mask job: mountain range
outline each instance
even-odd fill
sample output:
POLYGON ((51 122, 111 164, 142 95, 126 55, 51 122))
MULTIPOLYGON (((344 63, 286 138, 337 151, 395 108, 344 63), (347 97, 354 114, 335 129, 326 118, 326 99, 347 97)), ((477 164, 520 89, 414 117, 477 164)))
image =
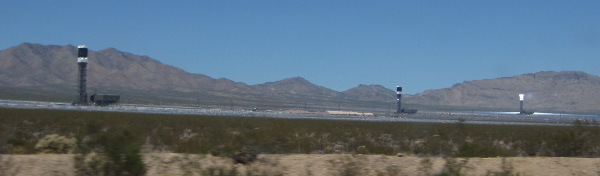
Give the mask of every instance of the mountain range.
POLYGON ((425 104, 429 106, 448 106, 476 109, 488 109, 492 110, 497 109, 518 111, 519 103, 519 99, 518 94, 524 94, 526 109, 539 112, 552 112, 599 113, 600 107, 600 77, 582 72, 574 71, 566 71, 560 72, 547 71, 541 72, 525 74, 509 77, 493 79, 470 81, 466 81, 448 88, 436 90, 429 90, 412 97, 410 101, 417 104, 425 104))
MULTIPOLYGON (((382 109, 388 108, 395 103, 395 92, 380 85, 361 85, 342 92, 335 91, 322 86, 316 85, 301 77, 295 77, 261 84, 251 85, 222 78, 216 79, 205 75, 190 73, 178 68, 164 64, 152 58, 120 51, 114 48, 110 48, 97 51, 89 50, 88 79, 88 92, 120 94, 124 103, 159 104, 180 104, 223 105, 287 107, 333 107, 351 109, 369 108, 382 109)), ((598 113, 600 98, 600 78, 586 73, 573 71, 559 72, 548 71, 495 79, 468 81, 444 89, 430 90, 414 95, 404 95, 403 100, 411 107, 426 109, 479 110, 497 110, 518 111, 518 93, 526 93, 527 107, 533 111, 598 113)), ((69 45, 64 46, 25 43, 0 51, 0 99, 23 99, 57 101, 70 101, 75 98, 77 78, 76 47, 69 45)))
MULTIPOLYGON (((232 100, 237 104, 275 105, 312 104, 321 106, 352 102, 393 102, 394 92, 376 85, 367 86, 363 85, 348 91, 338 92, 312 83, 301 77, 288 78, 278 81, 254 85, 249 85, 223 78, 215 79, 205 75, 190 73, 178 68, 164 64, 146 56, 141 56, 110 48, 98 51, 89 51, 89 62, 87 72, 88 91, 99 90, 99 93, 119 93, 133 103, 151 103, 158 104, 161 100, 165 105, 168 101, 179 103, 198 103, 229 104, 232 100), (367 91, 374 89, 379 91, 377 95, 371 95, 367 91), (388 94, 387 99, 380 94, 388 94)), ((23 44, 0 51, 0 87, 7 89, 31 90, 31 93, 55 94, 65 96, 60 100, 64 101, 74 97, 77 80, 76 47, 70 45, 64 46, 23 43, 23 44)))

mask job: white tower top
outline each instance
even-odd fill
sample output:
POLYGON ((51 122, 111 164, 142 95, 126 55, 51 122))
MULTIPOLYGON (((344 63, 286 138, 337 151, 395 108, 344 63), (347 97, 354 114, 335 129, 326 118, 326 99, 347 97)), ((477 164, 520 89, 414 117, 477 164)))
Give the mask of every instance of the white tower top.
POLYGON ((77 59, 78 63, 87 63, 88 61, 88 48, 84 45, 79 45, 78 48, 78 57, 77 59))
POLYGON ((524 101, 524 94, 519 94, 519 99, 520 101, 524 101))

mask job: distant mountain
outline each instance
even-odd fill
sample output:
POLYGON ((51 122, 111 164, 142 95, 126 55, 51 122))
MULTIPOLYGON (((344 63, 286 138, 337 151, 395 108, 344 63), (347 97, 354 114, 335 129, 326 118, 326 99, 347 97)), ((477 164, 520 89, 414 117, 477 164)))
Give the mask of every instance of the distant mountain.
MULTIPOLYGON (((216 79, 200 74, 193 74, 172 66, 166 65, 149 57, 136 55, 120 51, 113 48, 98 51, 89 50, 88 79, 88 91, 99 90, 109 90, 113 92, 123 92, 127 94, 134 92, 141 92, 137 99, 144 97, 157 100, 151 96, 182 96, 177 99, 190 99, 186 102, 197 102, 196 99, 210 99, 212 103, 221 101, 227 103, 233 100, 250 104, 254 101, 272 102, 278 104, 286 102, 318 104, 322 101, 348 100, 348 96, 357 101, 372 100, 378 99, 373 97, 345 94, 320 86, 313 84, 301 77, 290 78, 262 84, 251 85, 222 78, 216 79)), ((76 52, 77 48, 71 45, 63 46, 24 43, 17 46, 0 51, 0 87, 11 88, 27 88, 44 87, 55 92, 60 90, 64 94, 73 94, 76 86, 77 75, 76 52)))
MULTIPOLYGON (((98 51, 89 50, 88 81, 88 92, 111 93, 121 94, 123 103, 166 104, 183 104, 226 105, 288 107, 292 106, 337 107, 379 109, 386 109, 392 105, 395 100, 395 92, 379 85, 361 85, 342 92, 338 92, 312 83, 301 77, 288 78, 278 81, 254 85, 249 85, 223 78, 215 79, 205 75, 190 73, 178 68, 164 64, 147 56, 141 56, 110 48, 98 51)), ((525 106, 527 110, 541 112, 573 112, 600 113, 600 78, 583 72, 569 71, 567 72, 541 72, 494 79, 467 81, 444 89, 430 90, 414 95, 404 95, 403 100, 410 108, 464 110, 493 110, 518 111, 518 94, 522 93, 526 94, 525 106)), ((24 43, 17 46, 0 51, 0 99, 24 99, 54 101, 72 101, 75 97, 77 76, 76 47, 70 45, 64 46, 24 43)))
POLYGON ((339 96, 339 92, 334 91, 330 89, 320 86, 314 84, 301 77, 296 77, 292 78, 289 78, 274 82, 269 82, 262 84, 255 85, 254 88, 260 91, 261 94, 269 95, 276 94, 283 96, 288 95, 295 95, 310 96, 321 97, 325 98, 326 97, 330 98, 339 96))
MULTIPOLYGON (((229 91, 247 87, 247 85, 224 79, 215 79, 202 75, 188 73, 178 68, 166 65, 146 56, 139 56, 119 51, 113 48, 109 48, 96 52, 90 51, 89 55, 88 76, 88 86, 93 87, 108 87, 120 89, 149 90, 169 90, 187 92, 202 90, 210 90, 225 89, 229 91)), ((72 46, 57 46, 53 45, 47 46, 35 44, 25 43, 18 46, 0 51, 1 67, 0 84, 14 86, 35 86, 58 85, 75 86, 77 78, 76 47, 72 46)))
POLYGON ((449 107, 467 110, 488 109, 518 111, 519 105, 519 99, 518 94, 525 93, 525 107, 527 110, 540 112, 580 112, 597 113, 600 109, 600 77, 581 72, 571 71, 556 72, 550 71, 546 71, 503 78, 471 81, 464 82, 445 89, 431 90, 410 97, 407 101, 417 104, 426 105, 432 107, 449 107))
POLYGON ((342 92, 346 97, 353 99, 361 99, 367 101, 380 101, 384 100, 393 101, 395 100, 396 93, 393 91, 380 85, 366 85, 362 84, 358 86, 342 92))

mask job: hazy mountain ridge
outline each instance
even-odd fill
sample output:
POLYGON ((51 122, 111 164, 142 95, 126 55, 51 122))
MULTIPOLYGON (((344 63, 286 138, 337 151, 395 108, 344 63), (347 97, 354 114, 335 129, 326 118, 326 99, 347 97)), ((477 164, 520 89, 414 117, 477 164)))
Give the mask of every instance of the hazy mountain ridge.
MULTIPOLYGON (((99 51, 89 50, 88 85, 89 90, 96 88, 104 88, 128 90, 155 91, 172 91, 188 93, 201 93, 224 97, 267 97, 275 99, 286 99, 292 97, 319 99, 343 99, 344 95, 339 92, 314 84, 301 77, 290 78, 277 81, 254 85, 249 85, 223 78, 215 79, 205 75, 189 73, 181 69, 164 64, 147 56, 141 56, 125 52, 112 48, 108 48, 99 51)), ((77 78, 76 47, 70 45, 64 46, 23 43, 23 44, 0 51, 0 61, 2 70, 0 76, 0 84, 7 87, 56 86, 75 87, 77 78)), ((361 96, 353 96, 357 100, 361 100, 361 96)))
MULTIPOLYGON (((228 104, 234 101, 248 105, 255 104, 262 105, 266 104, 291 105, 305 104, 336 106, 347 105, 377 107, 384 109, 395 101, 395 92, 380 85, 360 85, 342 92, 338 92, 312 83, 300 76, 262 84, 250 85, 223 78, 215 79, 205 75, 190 73, 178 68, 164 64, 147 56, 140 56, 111 48, 98 51, 90 50, 88 69, 88 91, 96 90, 117 92, 125 96, 131 96, 134 103, 136 98, 146 103, 159 101, 157 97, 170 96, 172 100, 190 103, 200 102, 228 104)), ((494 79, 467 81, 442 89, 430 90, 414 95, 403 95, 403 102, 422 108, 439 108, 461 110, 479 110, 484 109, 495 110, 518 111, 518 93, 526 93, 526 109, 539 112, 575 112, 600 113, 600 77, 581 72, 573 71, 556 72, 548 71, 494 79)), ((4 90, 21 90, 34 91, 39 90, 49 97, 73 95, 64 99, 74 98, 77 76, 76 47, 69 45, 64 46, 23 43, 23 44, 0 51, 0 88, 4 87, 4 90)), ((9 97, 13 94, 23 96, 35 97, 41 94, 32 95, 27 92, 10 93, 0 93, 0 96, 9 97)))
POLYGON ((333 97, 340 96, 340 93, 330 89, 317 85, 316 85, 301 77, 292 77, 294 78, 289 78, 278 81, 254 85, 253 87, 257 88, 263 94, 270 94, 291 95, 307 95, 327 97, 333 97))
POLYGON ((359 86, 349 89, 343 92, 342 93, 349 98, 361 98, 367 101, 379 101, 387 99, 391 100, 395 100, 396 93, 395 92, 380 85, 368 85, 360 84, 359 86))
POLYGON ((519 103, 518 93, 525 93, 525 108, 533 111, 556 112, 596 112, 598 109, 597 105, 600 100, 600 77, 581 72, 573 71, 567 71, 559 72, 548 71, 519 75, 511 77, 484 80, 468 81, 455 85, 449 88, 434 90, 429 90, 411 97, 408 101, 418 104, 426 104, 432 106, 445 106, 468 107, 494 109, 500 109, 518 111, 519 103))

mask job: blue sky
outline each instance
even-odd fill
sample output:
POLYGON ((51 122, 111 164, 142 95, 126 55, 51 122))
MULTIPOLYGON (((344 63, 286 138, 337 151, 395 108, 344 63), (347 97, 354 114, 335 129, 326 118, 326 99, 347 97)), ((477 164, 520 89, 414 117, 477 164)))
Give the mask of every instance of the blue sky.
POLYGON ((301 76, 314 83, 339 91, 347 90, 360 84, 379 84, 391 89, 402 84, 406 93, 413 94, 432 89, 445 88, 464 81, 504 77, 533 72, 576 70, 600 76, 600 1, 534 1, 352 1, 272 0, 214 1, 148 1, 144 0, 118 1, 63 1, 59 0, 39 1, 5 0, 0 3, 0 50, 26 42, 59 45, 87 44, 92 51, 113 47, 129 53, 149 56, 166 64, 178 67, 190 72, 252 84, 275 81, 290 77, 301 76))

